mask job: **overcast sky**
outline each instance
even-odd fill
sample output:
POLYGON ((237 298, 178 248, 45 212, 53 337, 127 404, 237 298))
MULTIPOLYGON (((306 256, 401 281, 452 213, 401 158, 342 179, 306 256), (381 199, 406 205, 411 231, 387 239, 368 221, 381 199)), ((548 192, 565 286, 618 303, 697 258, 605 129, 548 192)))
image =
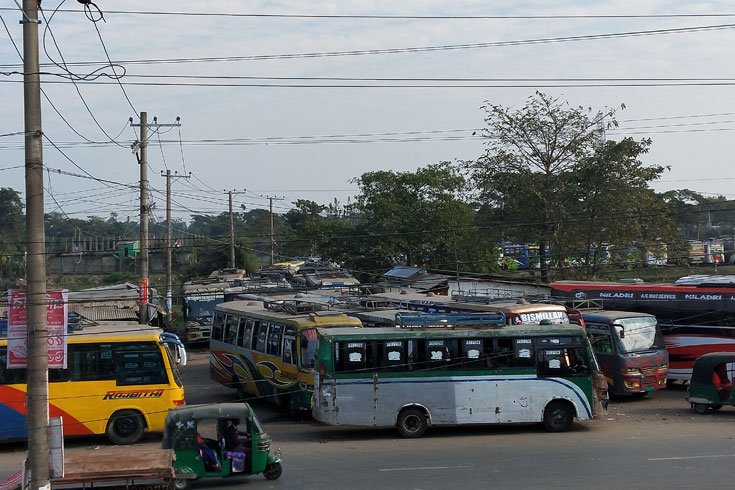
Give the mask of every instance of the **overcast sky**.
MULTIPOLYGON (((149 176, 157 219, 165 219, 165 169, 191 178, 173 180, 175 216, 186 220, 191 213, 218 214, 228 209, 227 191, 234 191, 235 206, 268 207, 268 197, 275 197, 274 210, 285 213, 296 199, 344 203, 357 192, 351 179, 374 170, 410 171, 436 162, 475 159, 483 153, 483 142, 471 134, 484 125, 484 101, 520 108, 536 89, 595 111, 627 105, 617 116, 621 128, 607 133, 609 139, 652 137, 653 145, 644 162, 672 167, 654 187, 657 191, 686 188, 706 194, 734 198, 735 169, 731 163, 735 109, 735 7, 727 1, 485 1, 229 1, 209 2, 96 0, 105 21, 90 22, 78 2, 45 0, 41 37, 42 72, 61 74, 62 57, 78 80, 75 85, 57 76, 43 76, 44 163, 47 167, 45 209, 81 218, 91 215, 137 220, 139 167, 129 147, 139 131, 127 122, 143 111, 165 125, 180 117, 180 127, 162 127, 148 141, 149 176), (111 77, 93 78, 100 72, 122 75, 122 87, 111 77), (114 71, 107 65, 105 49, 115 65, 114 71)), ((24 192, 23 137, 23 99, 22 65, 10 37, 22 52, 21 14, 12 0, 1 1, 0 14, 6 26, 0 32, 0 185, 24 192)))

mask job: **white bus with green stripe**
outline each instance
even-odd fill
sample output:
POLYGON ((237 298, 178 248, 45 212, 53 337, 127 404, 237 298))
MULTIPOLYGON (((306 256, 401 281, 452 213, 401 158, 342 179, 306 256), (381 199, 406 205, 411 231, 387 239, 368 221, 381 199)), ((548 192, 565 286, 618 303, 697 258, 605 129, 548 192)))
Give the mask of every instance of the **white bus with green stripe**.
POLYGON ((325 424, 376 427, 395 427, 403 437, 420 437, 429 426, 449 426, 471 424, 543 423, 549 431, 559 432, 571 429, 575 420, 591 420, 607 399, 607 387, 584 330, 577 325, 505 326, 503 314, 477 315, 450 315, 402 314, 396 318, 397 328, 335 328, 318 330, 318 347, 316 357, 315 401, 312 412, 315 419, 325 424))

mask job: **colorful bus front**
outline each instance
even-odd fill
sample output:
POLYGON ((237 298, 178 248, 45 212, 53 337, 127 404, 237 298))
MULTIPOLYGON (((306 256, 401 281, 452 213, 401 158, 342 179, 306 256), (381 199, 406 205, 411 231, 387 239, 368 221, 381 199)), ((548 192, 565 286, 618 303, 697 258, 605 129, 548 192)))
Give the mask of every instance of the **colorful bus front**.
MULTIPOLYGON (((144 432, 163 432, 167 409, 184 405, 184 388, 176 366, 168 350, 160 340, 160 330, 135 324, 107 322, 103 325, 86 327, 83 333, 75 332, 68 336, 67 369, 49 369, 49 414, 51 418, 62 417, 64 436, 73 436, 106 434, 113 443, 130 444, 140 439, 144 432)), ((21 440, 27 438, 26 369, 7 369, 7 339, 0 339, 0 440, 21 440)))
POLYGON ((330 328, 340 326, 361 327, 360 321, 341 312, 325 311, 309 311, 302 303, 292 309, 285 303, 268 303, 248 301, 224 302, 216 307, 210 344, 210 378, 219 383, 236 389, 241 399, 262 398, 279 404, 289 409, 294 415, 311 410, 314 381, 313 369, 317 340, 317 328, 330 328))
POLYGON ((669 358, 665 344, 655 316, 635 312, 595 310, 582 313, 588 335, 603 372, 607 380, 610 392, 616 394, 629 394, 641 396, 653 391, 665 388, 667 383, 669 358))

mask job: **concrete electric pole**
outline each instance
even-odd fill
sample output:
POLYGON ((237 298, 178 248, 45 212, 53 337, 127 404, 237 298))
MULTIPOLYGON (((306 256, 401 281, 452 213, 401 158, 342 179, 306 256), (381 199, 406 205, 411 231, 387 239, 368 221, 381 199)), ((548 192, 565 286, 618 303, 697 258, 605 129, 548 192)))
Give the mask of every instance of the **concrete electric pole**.
POLYGON ((27 309, 27 348, 28 466, 30 470, 30 486, 34 489, 50 487, 50 471, 48 387, 48 335, 46 309, 46 274, 45 249, 42 131, 39 64, 38 19, 39 0, 23 0, 23 18, 24 84, 25 164, 27 263, 26 305, 27 309))
POLYGON ((228 195, 229 209, 230 233, 230 267, 234 269, 236 266, 235 241, 234 220, 233 202, 232 198, 233 194, 243 194, 247 191, 245 190, 241 191, 225 191, 228 195))
POLYGON ((274 225, 273 202, 275 200, 285 200, 285 198, 269 197, 266 198, 269 199, 270 226, 270 266, 274 265, 275 253, 275 244, 274 225))
POLYGON ((166 307, 169 314, 172 309, 172 248, 173 234, 172 211, 171 184, 173 178, 190 178, 192 175, 180 175, 176 173, 172 176, 171 171, 167 170, 165 174, 161 171, 161 175, 166 177, 166 213, 167 227, 166 258, 166 282, 167 286, 166 307))
POLYGON ((147 123, 147 112, 140 112, 140 124, 134 124, 131 117, 130 127, 140 127, 140 140, 133 145, 133 151, 136 155, 140 166, 140 227, 139 250, 139 285, 141 293, 139 300, 139 324, 148 324, 149 320, 148 315, 149 267, 149 258, 148 231, 150 207, 148 203, 148 170, 147 153, 148 129, 153 128, 157 130, 161 127, 174 127, 181 126, 178 122, 174 124, 158 124, 155 116, 152 124, 147 123))

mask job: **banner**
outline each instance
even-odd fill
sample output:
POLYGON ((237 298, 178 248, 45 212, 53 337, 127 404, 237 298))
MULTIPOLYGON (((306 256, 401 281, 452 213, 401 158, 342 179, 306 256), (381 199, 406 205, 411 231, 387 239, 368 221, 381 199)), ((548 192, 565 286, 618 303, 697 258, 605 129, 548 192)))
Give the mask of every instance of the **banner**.
MULTIPOLYGON (((67 333, 68 311, 68 291, 62 291, 49 291, 46 295, 48 358, 48 368, 67 368, 67 333)), ((7 368, 25 368, 27 364, 28 349, 27 344, 27 334, 28 320, 26 298, 26 292, 18 290, 9 290, 8 341, 8 347, 7 368)))

